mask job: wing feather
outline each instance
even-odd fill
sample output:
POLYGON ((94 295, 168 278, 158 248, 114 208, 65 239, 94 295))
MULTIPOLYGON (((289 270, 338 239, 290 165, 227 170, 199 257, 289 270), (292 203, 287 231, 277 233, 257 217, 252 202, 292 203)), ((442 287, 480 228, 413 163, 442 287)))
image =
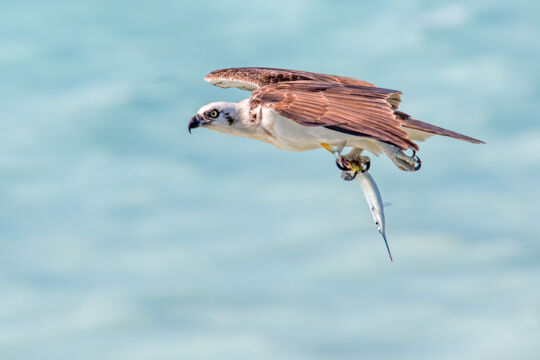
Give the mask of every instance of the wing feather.
POLYGON ((446 129, 418 120, 412 118, 408 115, 400 111, 396 111, 395 113, 398 118, 403 122, 403 127, 410 129, 419 131, 429 135, 420 135, 423 139, 431 135, 440 135, 450 137, 456 139, 478 144, 484 144, 485 142, 469 136, 446 129))
POLYGON ((388 89, 323 82, 298 80, 297 81, 283 82, 264 86, 252 92, 250 103, 252 111, 261 105, 271 108, 279 114, 292 120, 302 125, 311 126, 324 126, 330 129, 347 133, 372 137, 379 140, 388 142, 405 149, 411 147, 418 150, 417 145, 410 140, 406 131, 401 128, 401 123, 394 114, 394 107, 399 104, 399 91, 388 89))
POLYGON ((252 91, 260 87, 282 82, 299 81, 305 81, 309 80, 314 81, 336 83, 346 85, 372 87, 376 86, 365 81, 347 77, 309 72, 296 70, 258 67, 243 67, 241 68, 231 68, 216 70, 205 76, 205 80, 214 85, 225 88, 236 87, 245 90, 252 91))

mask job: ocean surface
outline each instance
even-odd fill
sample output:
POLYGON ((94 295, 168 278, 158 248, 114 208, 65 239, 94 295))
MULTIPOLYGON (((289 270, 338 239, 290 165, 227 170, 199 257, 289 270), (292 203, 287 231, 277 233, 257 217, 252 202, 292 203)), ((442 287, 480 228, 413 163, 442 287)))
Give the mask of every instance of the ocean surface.
POLYGON ((540 359, 540 29, 538 1, 488 1, 436 2, 420 1, 289 1, 4 1, 0 2, 0 359, 460 359, 540 359), (300 153, 284 152, 264 143, 197 129, 189 136, 186 124, 202 105, 216 100, 239 101, 250 94, 236 89, 220 89, 204 82, 203 75, 215 69, 235 66, 268 66, 346 75, 403 91, 401 109, 419 119, 485 140, 486 145, 476 145, 436 136, 421 144, 422 170, 416 173, 400 172, 386 157, 373 158, 371 170, 385 200, 394 204, 386 209, 387 235, 396 262, 390 263, 357 182, 343 183, 329 153, 323 150, 300 153))

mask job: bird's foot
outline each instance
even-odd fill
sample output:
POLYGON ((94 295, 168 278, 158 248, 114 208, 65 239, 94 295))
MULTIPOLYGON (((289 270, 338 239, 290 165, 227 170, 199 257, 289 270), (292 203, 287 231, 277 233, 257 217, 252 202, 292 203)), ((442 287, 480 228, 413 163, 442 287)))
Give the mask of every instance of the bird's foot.
POLYGON ((339 169, 342 170, 341 177, 343 180, 347 181, 351 181, 357 176, 358 172, 349 161, 345 160, 342 156, 337 160, 336 159, 336 164, 339 169))
POLYGON ((356 177, 359 172, 363 173, 369 170, 370 166, 370 158, 366 156, 355 155, 353 160, 348 159, 348 155, 339 157, 341 158, 335 162, 337 166, 342 172, 341 176, 343 180, 347 181, 351 181, 356 177))
POLYGON ((358 173, 357 171, 351 171, 353 172, 347 171, 342 171, 341 176, 341 178, 345 181, 351 181, 355 179, 358 173))
POLYGON ((336 165, 342 172, 341 176, 344 180, 349 181, 353 180, 357 176, 358 172, 364 173, 370 169, 370 157, 361 155, 363 149, 355 148, 349 153, 346 155, 341 155, 343 149, 346 144, 346 141, 343 142, 337 145, 333 146, 326 143, 320 143, 321 146, 333 154, 336 160, 336 165))
POLYGON ((422 163, 420 159, 416 154, 416 150, 412 150, 412 155, 409 156, 402 151, 397 151, 392 159, 395 164, 401 169, 407 171, 412 171, 410 172, 418 171, 421 167, 422 163))
POLYGON ((415 150, 411 148, 412 152, 412 155, 408 155, 399 147, 389 143, 379 142, 383 151, 395 165, 402 170, 411 172, 418 171, 421 167, 422 163, 420 159, 416 154, 415 150))
POLYGON ((341 161, 349 164, 349 169, 354 169, 363 172, 369 171, 371 161, 369 157, 361 155, 362 153, 362 149, 354 149, 346 155, 341 156, 341 161))

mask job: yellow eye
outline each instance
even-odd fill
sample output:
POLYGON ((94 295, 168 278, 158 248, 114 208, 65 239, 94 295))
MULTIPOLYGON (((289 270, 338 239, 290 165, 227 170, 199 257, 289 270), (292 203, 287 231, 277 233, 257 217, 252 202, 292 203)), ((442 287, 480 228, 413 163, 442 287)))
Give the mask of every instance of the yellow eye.
POLYGON ((213 118, 217 118, 219 114, 219 112, 215 109, 213 110, 209 113, 209 117, 213 118))

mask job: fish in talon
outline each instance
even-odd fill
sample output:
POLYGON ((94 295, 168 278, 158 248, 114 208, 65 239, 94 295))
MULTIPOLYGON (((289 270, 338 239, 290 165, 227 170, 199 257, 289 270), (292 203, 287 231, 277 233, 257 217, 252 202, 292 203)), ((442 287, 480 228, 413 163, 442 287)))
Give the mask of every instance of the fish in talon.
POLYGON ((374 180, 368 172, 363 173, 358 173, 356 177, 361 187, 373 217, 374 224, 383 238, 391 261, 393 262, 393 258, 385 234, 385 225, 384 206, 380 192, 374 180))
POLYGON ((351 163, 343 159, 341 154, 345 145, 345 143, 334 146, 323 143, 320 145, 333 154, 341 170, 340 164, 350 171, 343 171, 341 176, 343 180, 350 181, 357 178, 369 207, 372 214, 374 223, 377 229, 382 236, 385 243, 390 260, 393 262, 393 258, 386 238, 385 227, 384 204, 379 190, 372 176, 366 171, 363 172, 354 166, 350 166, 351 163))

